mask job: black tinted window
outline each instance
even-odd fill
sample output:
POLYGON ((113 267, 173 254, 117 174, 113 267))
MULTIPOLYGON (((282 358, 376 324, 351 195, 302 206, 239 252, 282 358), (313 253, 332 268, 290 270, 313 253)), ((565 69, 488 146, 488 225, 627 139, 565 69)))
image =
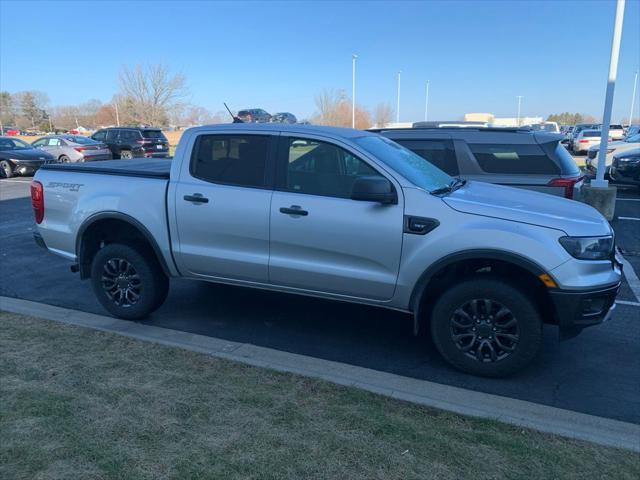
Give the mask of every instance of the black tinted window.
POLYGON ((125 142, 135 142, 135 141, 140 139, 140 134, 138 131, 130 130, 125 130, 121 131, 120 139, 125 142))
POLYGON ((108 130, 106 134, 106 141, 115 141, 118 137, 118 132, 120 131, 113 129, 115 130, 108 130))
POLYGON ((507 174, 559 174, 559 167, 545 154, 539 145, 503 145, 481 144, 468 144, 471 150, 475 156, 481 169, 488 173, 507 174))
POLYGON ((378 176, 378 172, 366 163, 338 146, 328 143, 311 140, 293 138, 289 140, 287 169, 286 176, 286 189, 294 192, 335 197, 350 198, 354 181, 358 176, 378 176))
POLYGON ((97 132, 91 137, 95 140, 100 141, 104 141, 106 137, 106 131, 102 130, 97 132))
POLYGON ((458 175, 459 171, 452 141, 450 140, 395 140, 396 142, 412 151, 428 161, 432 164, 450 175, 458 175))
POLYGON ((144 138, 153 139, 161 139, 165 140, 166 138, 160 130, 143 130, 141 133, 144 138))
POLYGON ((215 183, 229 184, 252 187, 261 187, 265 185, 265 168, 268 154, 270 137, 265 135, 202 135, 197 138, 191 161, 191 174, 195 177, 215 183))

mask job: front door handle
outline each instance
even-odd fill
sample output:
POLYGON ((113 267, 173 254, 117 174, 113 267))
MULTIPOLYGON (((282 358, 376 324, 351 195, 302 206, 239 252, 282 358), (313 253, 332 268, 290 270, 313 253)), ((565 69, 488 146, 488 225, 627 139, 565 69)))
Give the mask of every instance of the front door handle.
POLYGON ((192 195, 186 195, 183 197, 185 201, 188 201, 194 203, 208 203, 209 199, 205 197, 200 193, 195 193, 192 195))
POLYGON ((306 216, 308 215, 308 211, 302 209, 300 206, 296 205, 292 205, 291 207, 283 207, 279 209, 280 213, 291 215, 306 216))

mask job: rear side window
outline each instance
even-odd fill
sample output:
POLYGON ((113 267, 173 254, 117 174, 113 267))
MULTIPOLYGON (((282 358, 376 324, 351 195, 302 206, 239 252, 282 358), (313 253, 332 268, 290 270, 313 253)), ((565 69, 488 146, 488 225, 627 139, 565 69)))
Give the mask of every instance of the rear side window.
POLYGON ((396 140, 396 142, 415 153, 450 175, 458 175, 459 171, 452 140, 433 140, 396 140))
POLYGON ((265 170, 269 149, 270 137, 265 135, 202 135, 197 138, 192 155, 190 169, 192 176, 209 182, 250 187, 265 187, 265 170))
POLYGON ((120 135, 120 139, 125 142, 134 142, 140 138, 140 134, 138 131, 128 130, 123 130, 120 135))
POLYGON ((166 138, 160 130, 144 130, 141 132, 143 137, 149 139, 161 139, 166 140, 166 138))
POLYGON ((106 134, 106 141, 115 141, 118 137, 119 130, 108 130, 106 134))
POLYGON ((481 169, 487 173, 504 174, 559 174, 559 167, 546 155, 539 145, 536 144, 520 145, 469 144, 469 147, 474 155, 481 169))

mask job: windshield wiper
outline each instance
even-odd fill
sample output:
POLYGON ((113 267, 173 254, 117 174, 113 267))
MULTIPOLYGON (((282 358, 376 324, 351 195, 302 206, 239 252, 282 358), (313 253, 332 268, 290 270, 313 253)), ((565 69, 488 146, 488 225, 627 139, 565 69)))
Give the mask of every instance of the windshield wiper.
POLYGON ((448 185, 437 188, 428 193, 435 195, 446 194, 456 190, 460 188, 468 182, 456 176, 448 185))

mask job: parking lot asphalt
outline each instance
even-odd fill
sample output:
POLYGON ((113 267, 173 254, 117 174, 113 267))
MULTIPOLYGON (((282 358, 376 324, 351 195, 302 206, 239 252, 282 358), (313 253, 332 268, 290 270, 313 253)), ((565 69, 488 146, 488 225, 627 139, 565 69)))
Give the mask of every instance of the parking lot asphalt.
MULTIPOLYGON (((640 424, 640 305, 618 304, 612 320, 605 324, 587 329, 574 339, 559 343, 555 327, 545 327, 543 353, 529 369, 507 379, 483 379, 457 372, 443 362, 426 336, 412 337, 412 319, 407 315, 382 309, 283 294, 177 279, 173 279, 167 303, 143 323, 252 344, 504 396, 594 415, 640 424)), ((36 246, 32 239, 33 223, 29 194, 29 177, 0 181, 0 294, 98 314, 106 313, 94 298, 89 284, 70 272, 68 262, 36 246)), ((617 234, 617 241, 636 273, 640 275, 640 220, 617 219, 612 222, 617 234)), ((640 218, 640 194, 621 189, 616 206, 617 217, 640 218)), ((640 301, 625 281, 618 299, 636 304, 640 301)))

